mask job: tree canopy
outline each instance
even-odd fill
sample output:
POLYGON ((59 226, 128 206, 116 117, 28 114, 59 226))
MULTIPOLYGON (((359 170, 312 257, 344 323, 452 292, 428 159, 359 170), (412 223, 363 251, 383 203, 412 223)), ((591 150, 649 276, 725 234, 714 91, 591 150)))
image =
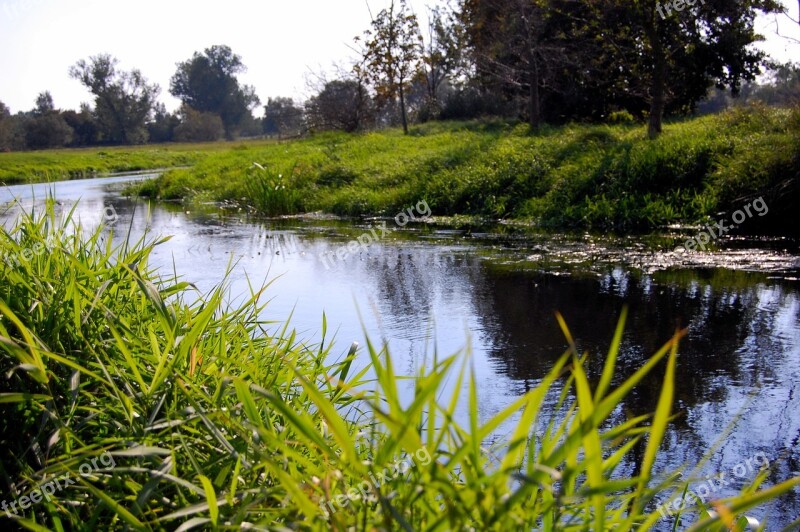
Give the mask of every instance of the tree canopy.
MULTIPOLYGON (((408 134, 408 121, 406 105, 406 98, 411 80, 419 71, 422 46, 422 40, 416 15, 410 11, 404 0, 392 0, 389 7, 381 11, 372 21, 371 28, 364 33, 363 41, 364 45, 362 63, 355 68, 362 71, 372 83, 380 100, 399 100, 401 121, 404 132, 408 134)), ((362 39, 356 37, 357 42, 362 39)))
POLYGON ((158 85, 150 85, 138 69, 128 72, 117 70, 118 60, 107 54, 100 54, 77 62, 70 70, 70 75, 86 86, 95 96, 95 116, 102 136, 106 142, 126 144, 147 142, 146 122, 150 116, 160 90, 158 85))
POLYGON ((229 46, 216 45, 206 49, 202 54, 195 52, 191 59, 177 64, 177 70, 170 83, 170 93, 196 111, 216 114, 221 118, 227 138, 232 138, 241 123, 250 116, 251 110, 260 103, 253 87, 240 84, 236 75, 247 71, 240 56, 234 53, 229 46))

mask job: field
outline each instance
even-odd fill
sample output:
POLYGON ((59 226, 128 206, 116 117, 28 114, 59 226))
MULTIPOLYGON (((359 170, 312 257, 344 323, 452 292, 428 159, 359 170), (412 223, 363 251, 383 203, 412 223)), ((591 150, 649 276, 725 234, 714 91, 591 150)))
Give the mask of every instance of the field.
MULTIPOLYGON (((188 166, 196 164, 214 153, 230 149, 230 144, 219 142, 217 143, 175 144, 69 149, 0 153, 0 184, 5 185, 89 178, 104 174, 188 166)), ((267 144, 263 140, 260 145, 267 144)))

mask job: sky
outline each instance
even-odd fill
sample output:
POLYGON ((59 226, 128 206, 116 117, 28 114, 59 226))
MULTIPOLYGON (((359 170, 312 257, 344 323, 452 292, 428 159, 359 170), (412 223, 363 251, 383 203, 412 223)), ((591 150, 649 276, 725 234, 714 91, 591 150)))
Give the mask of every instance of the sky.
MULTIPOLYGON (((37 94, 49 89, 58 108, 75 110, 83 102, 92 102, 92 96, 79 82, 68 77, 68 68, 80 59, 107 52, 119 59, 122 70, 138 68, 149 80, 161 86, 160 100, 171 110, 177 109, 179 102, 169 94, 169 81, 176 69, 176 63, 190 58, 194 52, 216 44, 227 44, 241 57, 249 71, 239 76, 242 82, 253 86, 264 104, 269 97, 288 96, 301 101, 312 94, 307 81, 315 78, 314 73, 334 73, 336 64, 346 66, 355 55, 352 49, 353 38, 369 27, 370 11, 377 14, 390 0, 264 0, 260 1, 228 0, 224 3, 203 0, 0 0, 0 99, 15 113, 33 108, 37 94)), ((758 30, 769 39, 761 47, 775 57, 784 61, 800 59, 800 26, 781 15, 758 21, 758 30), (776 36, 776 27, 781 34, 793 36, 796 42, 776 36)), ((442 0, 409 0, 424 26, 426 5, 435 5, 442 0)), ((793 19, 798 20, 797 0, 784 0, 793 19)))

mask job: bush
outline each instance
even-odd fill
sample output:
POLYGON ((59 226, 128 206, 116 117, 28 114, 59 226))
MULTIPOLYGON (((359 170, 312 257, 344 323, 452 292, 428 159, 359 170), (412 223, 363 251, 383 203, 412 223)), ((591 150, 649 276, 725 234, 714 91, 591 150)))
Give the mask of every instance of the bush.
POLYGON ((181 123, 175 129, 175 140, 182 142, 194 142, 215 141, 220 139, 224 136, 225 132, 224 126, 221 118, 217 114, 206 112, 199 112, 185 105, 182 109, 182 116, 181 123))
POLYGON ((245 189, 248 198, 260 213, 270 216, 288 215, 298 213, 301 207, 301 195, 292 179, 295 175, 294 168, 285 174, 272 172, 260 165, 255 164, 247 170, 247 178, 245 189))
POLYGON ((637 121, 631 113, 626 110, 611 112, 607 120, 611 124, 631 124, 637 121))

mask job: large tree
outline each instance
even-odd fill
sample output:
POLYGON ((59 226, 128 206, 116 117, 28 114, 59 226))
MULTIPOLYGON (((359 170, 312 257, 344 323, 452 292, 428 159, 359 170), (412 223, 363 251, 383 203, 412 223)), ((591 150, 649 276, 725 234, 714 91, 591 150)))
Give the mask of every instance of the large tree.
MULTIPOLYGON (((408 121, 406 103, 406 96, 413 78, 419 70, 422 47, 422 39, 416 15, 410 11, 404 0, 391 0, 390 6, 382 11, 372 20, 371 28, 364 33, 363 40, 362 63, 355 68, 357 76, 365 75, 375 88, 379 101, 390 102, 399 101, 401 121, 404 133, 408 134, 408 121)), ((357 36, 356 43, 362 40, 357 36)))
POLYGON ((309 128, 316 130, 341 130, 349 132, 353 132, 363 127, 371 112, 371 99, 365 86, 356 80, 345 79, 347 80, 336 80, 325 83, 324 88, 315 96, 309 99, 305 106, 305 110, 309 128))
POLYGON ((42 149, 62 147, 72 142, 73 131, 60 112, 55 109, 53 98, 48 90, 39 94, 36 100, 36 106, 25 123, 25 140, 28 148, 37 149, 42 149))
POLYGON ((170 89, 171 94, 180 99, 186 105, 199 112, 218 114, 223 123, 227 138, 233 138, 240 124, 249 117, 252 109, 260 103, 253 87, 240 84, 236 75, 247 71, 240 56, 234 53, 229 46, 215 45, 205 50, 202 54, 195 52, 191 59, 177 64, 177 71, 171 80, 170 89))
POLYGON ((655 0, 597 0, 586 3, 592 9, 596 35, 604 35, 607 52, 628 69, 626 87, 629 92, 646 101, 649 112, 648 133, 652 139, 661 133, 664 114, 670 110, 684 112, 692 110, 698 101, 705 97, 710 87, 728 88, 736 95, 744 82, 754 80, 759 73, 764 54, 751 46, 762 38, 753 30, 757 13, 781 12, 782 6, 776 0, 744 0, 733 2, 694 0, 666 3, 655 0))
POLYGON ((538 128, 543 119, 542 103, 545 98, 570 90, 581 76, 586 60, 587 47, 581 42, 586 38, 576 30, 576 22, 571 12, 576 10, 575 3, 568 0, 462 0, 460 16, 466 32, 469 53, 474 63, 477 82, 500 98, 519 99, 525 101, 525 114, 532 129, 538 128))
POLYGON ((117 70, 118 60, 107 54, 101 54, 80 61, 70 68, 70 76, 80 81, 95 95, 95 106, 94 113, 104 142, 127 144, 134 143, 143 143, 147 141, 146 123, 152 112, 159 90, 158 85, 150 85, 140 71, 135 69, 129 72, 117 70))

